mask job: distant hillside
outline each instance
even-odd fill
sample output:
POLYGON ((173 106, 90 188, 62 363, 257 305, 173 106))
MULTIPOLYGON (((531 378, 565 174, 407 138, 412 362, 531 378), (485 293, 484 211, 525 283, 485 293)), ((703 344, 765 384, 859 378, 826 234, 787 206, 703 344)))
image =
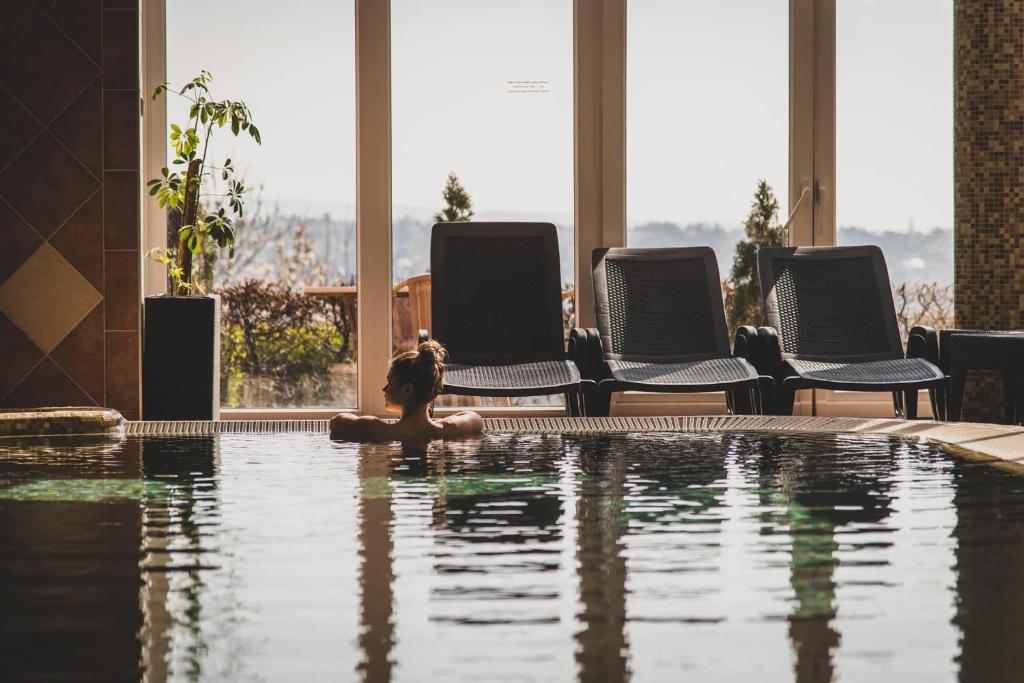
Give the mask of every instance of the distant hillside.
MULTIPOLYGON (((951 283, 953 276, 953 243, 951 230, 937 228, 927 232, 872 232, 856 227, 841 227, 838 242, 843 245, 876 244, 883 249, 893 281, 935 281, 951 283)), ((744 234, 739 226, 728 226, 718 223, 699 223, 683 225, 669 222, 652 222, 628 227, 628 245, 636 247, 679 246, 710 246, 716 251, 722 279, 729 277, 736 243, 744 234)), ((304 218, 308 238, 316 259, 324 265, 330 281, 349 281, 356 267, 355 224, 350 220, 335 220, 325 215, 319 218, 304 218)), ((400 216, 393 219, 394 281, 427 271, 429 267, 429 244, 432 222, 418 217, 400 216)), ((571 281, 573 274, 573 227, 568 220, 554 220, 559 235, 562 281, 571 281)), ((265 261, 272 257, 271 245, 267 245, 258 260, 265 261)), ((278 221, 293 221, 293 217, 277 216, 278 221)), ((528 220, 546 220, 531 215, 528 220)))
POLYGON ((854 227, 843 226, 839 229, 838 243, 842 245, 875 244, 883 249, 891 279, 895 282, 905 282, 918 281, 952 283, 954 270, 953 234, 951 229, 935 228, 927 232, 899 232, 889 231, 877 233, 854 227))
MULTIPOLYGON (((949 283, 953 282, 953 245, 952 230, 936 228, 928 232, 899 232, 889 231, 878 233, 855 227, 840 227, 837 241, 841 245, 874 244, 882 247, 893 282, 918 281, 935 281, 949 283)), ((700 223, 683 226, 674 223, 656 222, 629 227, 628 245, 639 247, 668 246, 710 246, 715 250, 723 279, 727 278, 731 268, 736 243, 743 237, 742 229, 738 227, 727 228, 719 224, 700 223)))

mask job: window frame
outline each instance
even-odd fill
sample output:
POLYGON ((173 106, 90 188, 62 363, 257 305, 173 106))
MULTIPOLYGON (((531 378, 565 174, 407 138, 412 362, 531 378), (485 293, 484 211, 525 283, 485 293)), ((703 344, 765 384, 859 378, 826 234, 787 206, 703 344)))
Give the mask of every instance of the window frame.
MULTIPOLYGON (((594 326, 590 254, 594 248, 623 246, 626 235, 626 0, 573 0, 573 135, 575 254, 575 307, 578 327, 594 326)), ((386 373, 391 341, 391 183, 390 0, 355 0, 356 214, 357 283, 360 291, 357 406, 360 413, 383 415, 385 411, 380 386, 386 373)), ((836 244, 835 185, 836 0, 789 0, 789 186, 787 215, 796 207, 805 188, 810 190, 812 201, 801 206, 793 219, 790 240, 793 246, 836 244)), ((152 0, 141 5, 143 114, 142 127, 143 148, 142 169, 148 178, 157 175, 164 164, 166 107, 154 105, 147 95, 166 78, 166 0, 152 0)), ((621 414, 686 414, 726 412, 724 398, 713 394, 655 395, 628 392, 616 397, 612 411, 621 414)), ((855 409, 858 414, 891 415, 890 395, 802 391, 794 408, 797 414, 846 412, 855 409)), ((326 417, 338 411, 328 409, 221 409, 223 419, 309 418, 326 417)), ((167 220, 152 198, 143 196, 143 242, 146 251, 164 244, 167 220)), ((165 269, 146 258, 143 264, 144 295, 166 292, 165 269)), ((491 415, 548 415, 562 412, 551 408, 496 408, 483 411, 491 415)))

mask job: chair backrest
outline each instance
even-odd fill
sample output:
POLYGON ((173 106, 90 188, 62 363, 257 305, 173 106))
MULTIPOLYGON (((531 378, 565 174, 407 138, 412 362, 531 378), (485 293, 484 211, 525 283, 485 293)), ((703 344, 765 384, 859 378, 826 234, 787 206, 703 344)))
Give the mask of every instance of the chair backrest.
POLYGON ((606 359, 659 361, 666 362, 729 356, 729 336, 726 324, 719 271, 714 251, 709 247, 690 248, 598 249, 593 252, 593 278, 597 323, 606 359))
POLYGON ((802 247, 796 248, 766 247, 758 251, 758 266, 766 324, 777 329, 783 356, 812 360, 862 361, 903 357, 903 352, 888 273, 883 253, 876 245, 843 247, 802 247))
POLYGON ((473 223, 438 223, 433 226, 431 245, 432 305, 432 335, 446 346, 452 361, 485 364, 497 364, 559 359, 564 357, 558 242, 555 227, 548 223, 477 222, 473 223))

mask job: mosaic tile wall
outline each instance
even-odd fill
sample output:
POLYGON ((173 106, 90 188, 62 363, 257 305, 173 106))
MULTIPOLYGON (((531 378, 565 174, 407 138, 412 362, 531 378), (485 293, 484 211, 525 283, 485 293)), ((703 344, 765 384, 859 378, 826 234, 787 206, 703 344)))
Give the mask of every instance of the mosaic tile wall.
MULTIPOLYGON (((956 0, 955 5, 955 267, 955 306, 957 327, 984 329, 1024 328, 1024 249, 1024 67, 1024 3, 1019 0, 956 0)), ((1002 415, 1001 383, 994 375, 980 374, 969 384, 965 405, 966 419, 991 419, 1002 415)))
POLYGON ((51 405, 103 405, 117 408, 129 419, 139 416, 139 268, 140 264, 138 10, 137 0, 4 0, 0 5, 0 310, 0 408, 51 405))

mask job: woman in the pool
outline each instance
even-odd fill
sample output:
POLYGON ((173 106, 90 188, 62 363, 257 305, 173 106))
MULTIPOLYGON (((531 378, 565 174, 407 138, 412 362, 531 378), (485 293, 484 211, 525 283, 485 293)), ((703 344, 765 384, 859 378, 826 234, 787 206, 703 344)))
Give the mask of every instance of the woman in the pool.
POLYGON ((432 439, 459 438, 482 432, 483 420, 476 412, 464 411, 435 421, 430 415, 430 405, 440 392, 443 381, 446 352, 441 343, 431 340, 419 344, 417 349, 399 354, 393 358, 383 391, 388 409, 402 414, 399 421, 390 423, 373 416, 360 416, 344 413, 335 416, 330 423, 330 438, 353 441, 420 441, 432 439))

